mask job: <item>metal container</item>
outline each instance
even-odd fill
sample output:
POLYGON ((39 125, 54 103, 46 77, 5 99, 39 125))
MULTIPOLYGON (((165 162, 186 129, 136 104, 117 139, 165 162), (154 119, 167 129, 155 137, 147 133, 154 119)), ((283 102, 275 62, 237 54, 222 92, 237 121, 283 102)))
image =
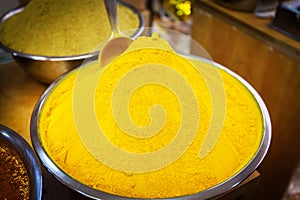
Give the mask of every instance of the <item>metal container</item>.
POLYGON ((33 200, 40 200, 42 197, 42 174, 38 159, 30 145, 18 134, 12 130, 5 126, 0 124, 0 139, 7 141, 10 146, 16 150, 16 151, 20 156, 23 161, 28 173, 30 185, 29 184, 30 190, 30 199, 33 200))
POLYGON ((225 7, 236 10, 241 11, 249 12, 253 12, 257 6, 259 4, 260 0, 215 0, 216 2, 225 7))
MULTIPOLYGON (((267 109, 263 101, 259 95, 254 89, 251 85, 249 85, 246 81, 236 74, 228 69, 218 64, 203 58, 195 56, 189 56, 195 59, 210 63, 219 68, 224 70, 237 79, 252 93, 258 104, 261 110, 263 116, 264 126, 264 131, 260 146, 256 153, 249 163, 233 176, 227 180, 215 186, 208 189, 195 194, 185 196, 170 198, 167 199, 178 199, 182 200, 199 199, 209 199, 215 197, 228 191, 232 189, 244 180, 255 171, 255 170, 263 160, 268 150, 270 144, 271 136, 271 124, 269 114, 267 109)), ((110 194, 97 190, 79 182, 68 175, 62 171, 48 155, 43 147, 43 146, 39 137, 38 128, 38 124, 39 114, 42 107, 48 96, 58 83, 63 77, 63 75, 48 87, 48 88, 40 98, 37 103, 33 111, 31 120, 30 129, 33 146, 37 153, 44 166, 61 182, 65 185, 74 190, 82 194, 95 199, 117 199, 121 200, 126 199, 134 199, 126 197, 110 194)))
MULTIPOLYGON (((0 41, 0 47, 7 52, 11 54, 16 63, 32 76, 38 80, 44 83, 49 84, 59 77, 61 75, 80 65, 84 60, 89 58, 98 56, 99 52, 94 52, 87 54, 68 56, 63 56, 59 57, 51 56, 52 57, 46 56, 36 55, 19 52, 10 48, 6 46, 0 41)), ((144 27, 144 19, 142 15, 139 10, 132 6, 128 4, 121 2, 117 2, 133 11, 137 16, 139 20, 139 24, 137 29, 130 38, 134 39, 139 36, 142 32, 144 27)), ((11 11, 4 15, 0 21, 0 25, 6 20, 16 14, 22 11, 25 7, 22 7, 11 11)))

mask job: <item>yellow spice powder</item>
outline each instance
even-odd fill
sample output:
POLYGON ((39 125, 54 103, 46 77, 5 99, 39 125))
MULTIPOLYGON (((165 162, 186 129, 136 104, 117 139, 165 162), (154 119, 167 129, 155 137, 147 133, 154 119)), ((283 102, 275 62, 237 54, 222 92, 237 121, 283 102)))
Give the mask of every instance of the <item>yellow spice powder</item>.
MULTIPOLYGON (((128 111, 132 120, 139 126, 147 126, 151 121, 149 114, 149 108, 153 105, 161 105, 167 114, 162 128, 154 136, 143 138, 124 133, 115 121, 112 111, 112 92, 120 79, 126 75, 128 71, 136 70, 136 66, 142 66, 148 63, 170 67, 187 80, 195 95, 200 112, 198 128, 191 144, 179 158, 165 167, 145 173, 138 173, 119 170, 102 163, 86 148, 79 136, 73 113, 74 93, 73 89, 77 76, 81 72, 77 70, 70 73, 63 79, 57 85, 49 95, 40 113, 38 129, 43 146, 49 155, 57 165, 72 177, 85 184, 97 189, 110 193, 128 197, 147 198, 173 197, 192 194, 199 192, 214 186, 228 179, 244 167, 254 156, 261 142, 263 130, 263 124, 262 115, 257 103, 252 95, 245 86, 234 77, 225 71, 218 69, 223 82, 226 98, 226 112, 223 127, 217 142, 212 150, 203 159, 198 156, 212 119, 212 100, 208 88, 206 80, 187 63, 192 63, 199 66, 205 70, 216 66, 209 63, 179 56, 167 46, 161 48, 149 47, 150 38, 140 38, 133 45, 141 46, 145 43, 146 48, 132 48, 106 67, 100 70, 101 77, 96 88, 94 108, 97 119, 108 139, 115 145, 121 149, 139 154, 156 151, 171 143, 182 123, 182 114, 181 101, 174 92, 162 85, 153 83, 145 84, 137 88, 131 96, 129 102, 121 102, 128 105, 128 111)), ((99 71, 98 62, 92 62, 80 70, 99 71)), ((88 73, 86 80, 93 80, 96 73, 88 73)), ((187 134, 194 130, 184 129, 187 134)), ((84 83, 78 87, 85 87, 84 83)), ((82 98, 87 98, 83 94, 82 98)))
MULTIPOLYGON (((109 38, 111 31, 105 8, 104 2, 100 0, 88 0, 84 1, 80 0, 31 0, 22 12, 13 16, 4 22, 0 27, 0 41, 5 45, 12 49, 29 54, 48 56, 69 56, 89 53, 93 50, 100 44, 109 38)), ((117 9, 119 20, 120 29, 127 34, 132 35, 139 25, 139 20, 137 15, 127 7, 118 4, 117 9)))

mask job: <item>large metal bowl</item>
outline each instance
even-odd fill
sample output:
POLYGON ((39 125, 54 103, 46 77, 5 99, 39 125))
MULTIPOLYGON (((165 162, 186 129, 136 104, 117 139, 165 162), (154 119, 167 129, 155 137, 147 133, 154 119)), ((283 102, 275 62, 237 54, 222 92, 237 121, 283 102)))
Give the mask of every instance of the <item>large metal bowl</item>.
MULTIPOLYGON (((267 109, 263 101, 259 95, 252 86, 247 83, 246 81, 236 74, 228 69, 218 64, 208 60, 200 57, 192 56, 193 58, 198 59, 202 61, 211 63, 215 66, 226 71, 237 79, 252 93, 258 104, 261 110, 263 116, 264 126, 264 131, 260 146, 257 152, 246 166, 245 166, 238 172, 233 176, 227 180, 213 187, 208 189, 192 195, 170 198, 171 199, 189 200, 192 199, 209 199, 217 196, 231 190, 232 189, 244 180, 255 171, 255 170, 263 160, 268 150, 270 144, 271 136, 271 124, 269 114, 267 109)), ((40 98, 37 103, 33 111, 31 120, 30 129, 33 146, 37 153, 41 161, 46 168, 61 182, 65 185, 74 190, 82 194, 95 199, 118 199, 122 200, 127 199, 133 199, 127 197, 110 194, 94 189, 72 178, 56 165, 46 152, 41 142, 38 131, 38 124, 40 111, 44 104, 48 96, 59 82, 65 76, 62 76, 49 86, 48 88, 40 98)))
MULTIPOLYGON (((78 66, 86 59, 93 57, 98 57, 99 51, 86 54, 79 55, 65 56, 60 57, 60 56, 54 57, 56 56, 48 57, 50 56, 45 56, 29 54, 17 51, 6 46, 0 41, 0 47, 7 52, 11 54, 16 63, 32 76, 38 80, 44 83, 48 84, 52 82, 60 76, 65 73, 78 66)), ((139 24, 137 29, 131 36, 132 40, 139 36, 142 32, 144 27, 144 19, 142 15, 139 10, 132 6, 126 3, 120 1, 119 3, 125 6, 133 11, 137 16, 139 20, 139 24)), ((9 18, 18 13, 22 11, 24 7, 19 8, 11 11, 4 15, 0 20, 0 24, 9 18)), ((95 44, 95 48, 98 44, 95 44)))
POLYGON ((30 187, 30 200, 40 200, 42 197, 42 174, 38 159, 30 145, 18 134, 12 130, 5 126, 0 124, 0 139, 1 139, 7 142, 18 153, 23 161, 26 168, 28 172, 30 187))

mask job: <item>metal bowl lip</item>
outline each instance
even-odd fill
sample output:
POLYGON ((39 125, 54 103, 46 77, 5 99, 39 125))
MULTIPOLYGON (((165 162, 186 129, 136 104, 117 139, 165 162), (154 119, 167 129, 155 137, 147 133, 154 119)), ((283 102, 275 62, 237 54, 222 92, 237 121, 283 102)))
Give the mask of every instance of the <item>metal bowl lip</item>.
POLYGON ((56 177, 56 179, 68 187, 88 197, 95 199, 115 199, 119 200, 138 199, 158 199, 181 200, 204 199, 209 199, 217 196, 229 191, 239 184, 254 172, 263 160, 267 153, 271 142, 271 120, 265 103, 255 89, 245 80, 240 76, 226 67, 211 60, 193 55, 181 54, 189 58, 196 59, 208 63, 217 68, 223 70, 237 79, 251 92, 259 107, 263 118, 264 131, 259 148, 251 160, 246 165, 230 178, 212 187, 194 194, 168 198, 136 198, 121 196, 97 190, 79 182, 68 175, 61 169, 51 159, 44 149, 37 130, 38 119, 38 115, 48 95, 55 87, 67 74, 60 77, 51 84, 45 91, 35 105, 32 115, 30 125, 30 129, 32 144, 40 159, 43 165, 47 168, 50 173, 56 177))
POLYGON ((30 199, 42 199, 42 187, 43 183, 42 178, 42 173, 40 165, 38 158, 32 148, 23 137, 22 137, 17 133, 11 129, 1 124, 0 125, 0 139, 4 139, 3 140, 8 142, 16 151, 21 157, 27 170, 29 174, 30 180, 30 199))
MULTIPOLYGON (((29 54, 17 51, 8 47, 5 45, 0 41, 0 48, 11 54, 16 57, 20 57, 34 60, 39 61, 63 61, 78 60, 87 59, 93 57, 98 56, 99 52, 100 51, 91 52, 86 54, 82 54, 69 56, 48 56, 29 54)), ((134 12, 137 16, 139 21, 139 24, 137 29, 130 38, 135 39, 143 32, 144 28, 145 21, 143 16, 139 10, 133 6, 127 3, 117 0, 118 3, 128 8, 134 12)), ((14 15, 19 13, 19 12, 23 11, 26 5, 24 5, 20 7, 10 11, 3 15, 0 20, 0 25, 6 20, 14 15)))

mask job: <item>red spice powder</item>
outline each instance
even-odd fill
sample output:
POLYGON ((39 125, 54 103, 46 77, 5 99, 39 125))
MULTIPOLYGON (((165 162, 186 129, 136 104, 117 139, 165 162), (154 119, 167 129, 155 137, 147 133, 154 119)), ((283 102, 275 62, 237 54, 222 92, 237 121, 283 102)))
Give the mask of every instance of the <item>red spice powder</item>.
POLYGON ((13 200, 24 200, 29 199, 29 178, 28 173, 22 160, 20 156, 16 151, 9 143, 5 141, 0 139, 0 199, 13 200))

